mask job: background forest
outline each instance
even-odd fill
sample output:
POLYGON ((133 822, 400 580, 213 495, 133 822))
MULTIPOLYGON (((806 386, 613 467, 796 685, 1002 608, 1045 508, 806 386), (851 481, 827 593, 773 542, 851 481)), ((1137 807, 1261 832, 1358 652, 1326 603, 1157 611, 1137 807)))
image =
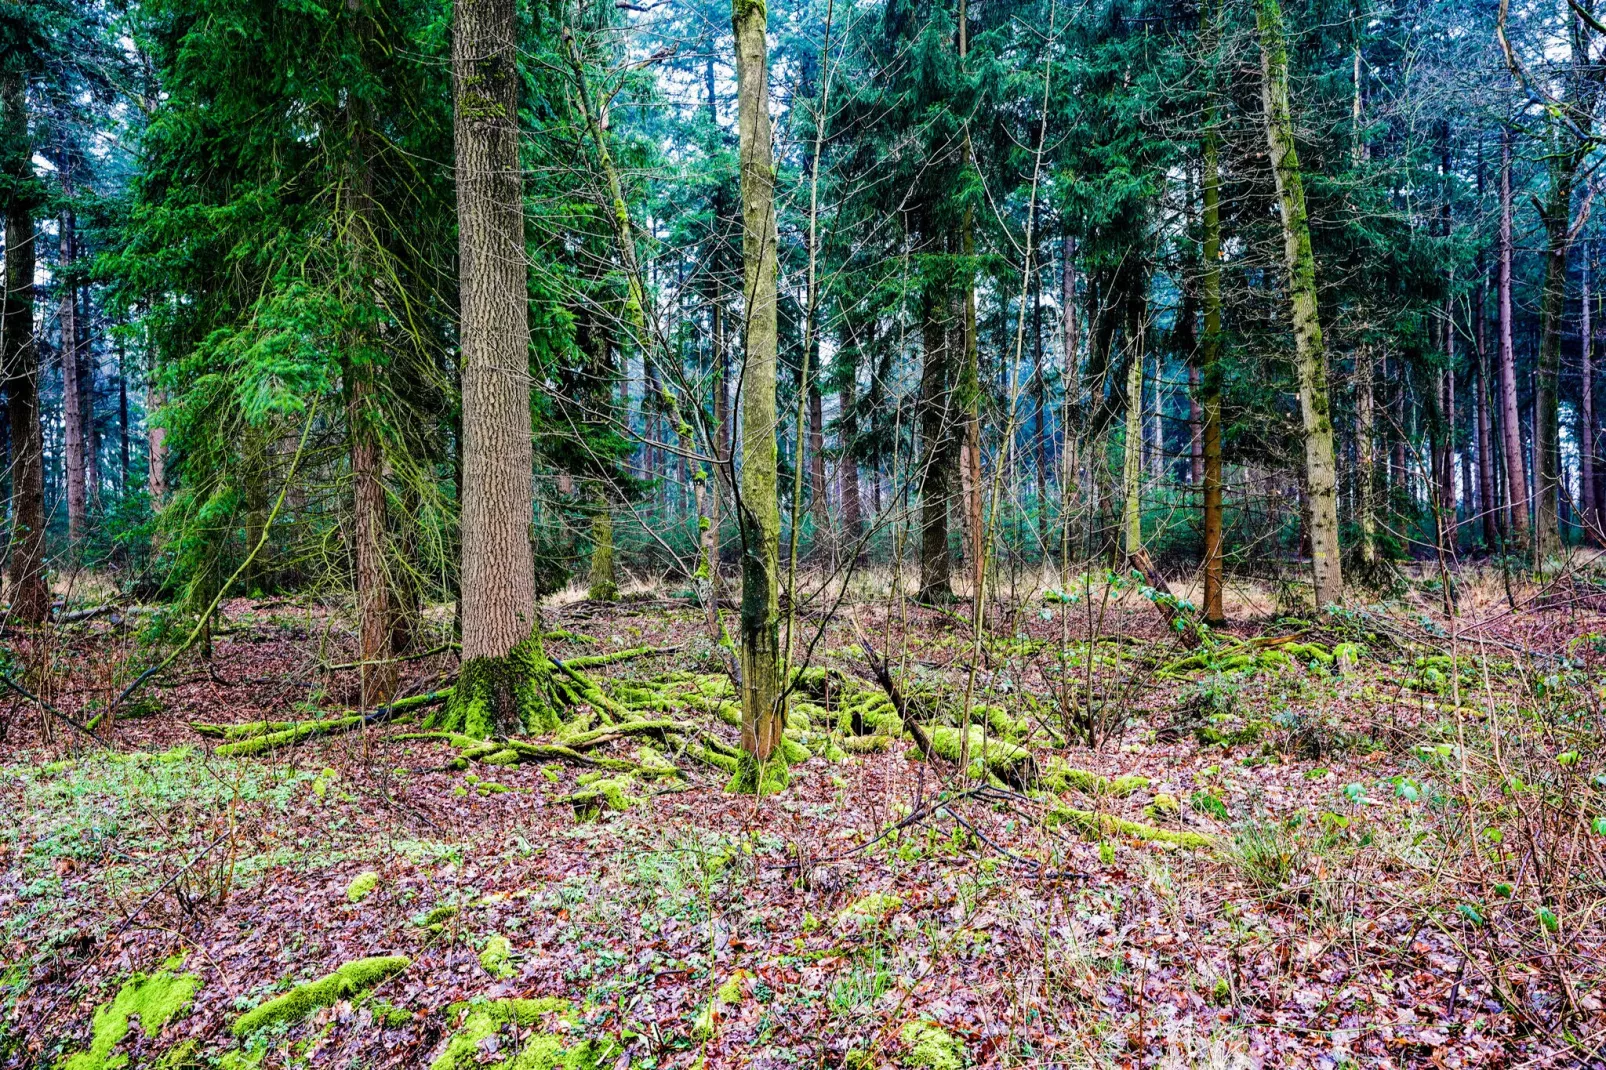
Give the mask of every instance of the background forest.
POLYGON ((601 1066, 1606 1066, 1605 483, 1594 343, 1606 333, 1596 196, 1606 155, 1606 13, 1589 0, 1461 4, 1373 0, 649 0, 0 0, 4 620, 0 665, 0 1065, 22 1067, 601 1066))

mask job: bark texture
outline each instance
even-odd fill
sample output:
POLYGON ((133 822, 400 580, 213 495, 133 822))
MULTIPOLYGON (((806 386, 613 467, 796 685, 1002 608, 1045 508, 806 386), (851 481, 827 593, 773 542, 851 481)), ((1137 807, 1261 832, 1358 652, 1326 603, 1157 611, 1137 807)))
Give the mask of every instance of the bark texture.
POLYGON ((1264 117, 1270 155, 1276 181, 1290 281, 1293 326, 1305 443, 1306 487, 1309 498, 1311 549, 1317 607, 1335 603, 1343 596, 1336 498, 1336 469, 1325 348, 1319 319, 1314 261, 1303 185, 1289 105, 1286 33, 1278 0, 1258 0, 1257 16, 1262 56, 1264 117))
POLYGON ((6 277, 0 341, 6 387, 12 465, 11 546, 8 578, 11 616, 35 624, 48 618, 49 604, 44 553, 45 532, 42 435, 39 417, 38 362, 33 311, 36 238, 32 208, 19 188, 32 175, 24 77, 10 62, 0 69, 0 118, 7 155, 2 164, 12 181, 13 195, 5 207, 6 249, 6 277))
POLYGON ((1506 127, 1501 133, 1501 157, 1499 253, 1497 296, 1499 319, 1499 350, 1500 398, 1508 506, 1507 521, 1508 549, 1519 550, 1526 546, 1529 528, 1528 505, 1528 485, 1525 470, 1518 414, 1519 410, 1513 343, 1512 270, 1513 247, 1512 240, 1511 131, 1506 127))
POLYGON ((454 16, 453 67, 460 256, 463 483, 461 490, 461 604, 463 669, 446 717, 474 733, 510 734, 555 720, 545 696, 529 528, 532 515, 532 455, 528 357, 529 341, 522 193, 517 124, 519 77, 516 61, 516 21, 514 0, 457 0, 454 16))
MULTIPOLYGON (((82 382, 79 374, 76 283, 71 272, 75 254, 75 219, 72 210, 65 207, 58 215, 59 254, 63 281, 59 298, 59 355, 63 386, 63 423, 69 551, 76 548, 84 536, 86 521, 86 494, 82 382)), ((61 179, 63 196, 70 197, 72 193, 71 166, 64 154, 61 160, 61 179)))
POLYGON ((741 653, 742 718, 741 741, 744 757, 731 788, 760 794, 777 786, 786 766, 775 755, 785 723, 779 671, 779 519, 777 485, 777 233, 774 200, 775 174, 769 106, 767 52, 767 8, 762 0, 733 0, 732 19, 736 52, 740 181, 743 219, 743 279, 747 307, 741 386, 743 449, 739 509, 742 548, 741 653))
POLYGON ((1203 313, 1203 332, 1200 342, 1200 383, 1202 475, 1204 618, 1208 624, 1224 623, 1222 407, 1221 331, 1222 327, 1219 143, 1215 123, 1216 114, 1213 97, 1208 103, 1201 149, 1201 207, 1202 267, 1200 296, 1203 313))

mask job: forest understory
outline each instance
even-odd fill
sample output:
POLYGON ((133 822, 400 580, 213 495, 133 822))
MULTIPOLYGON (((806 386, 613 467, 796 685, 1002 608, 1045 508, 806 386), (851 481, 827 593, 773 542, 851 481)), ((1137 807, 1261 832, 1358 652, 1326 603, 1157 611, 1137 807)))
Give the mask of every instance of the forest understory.
MULTIPOLYGON (((961 615, 888 598, 851 600, 823 626, 803 609, 800 630, 820 639, 791 703, 786 787, 761 797, 729 793, 719 756, 737 744, 725 664, 698 605, 649 589, 609 604, 563 596, 546 604, 547 652, 601 692, 554 738, 474 743, 427 734, 428 708, 342 727, 355 692, 349 612, 303 598, 225 601, 206 658, 190 657, 156 678, 91 740, 78 731, 140 655, 137 606, 12 639, 51 676, 50 709, 13 692, 0 709, 0 1057, 7 1066, 324 1066, 537 1067, 802 1066, 1525 1067, 1601 1065, 1606 974, 1599 670, 1606 655, 1606 577, 1588 564, 1539 583, 1468 565, 1453 575, 1460 614, 1446 620, 1436 572, 1413 579, 1391 603, 1288 617, 1252 585, 1235 593, 1236 623, 1183 650, 1139 588, 1091 576, 1078 589, 996 610, 972 677, 973 635, 961 615), (905 723, 872 669, 881 656, 897 669, 905 723), (965 709, 972 710, 967 771, 955 759, 965 709)), ((449 648, 403 664, 401 695, 437 693, 457 674, 449 648)), ((447 635, 450 606, 427 615, 447 635)))

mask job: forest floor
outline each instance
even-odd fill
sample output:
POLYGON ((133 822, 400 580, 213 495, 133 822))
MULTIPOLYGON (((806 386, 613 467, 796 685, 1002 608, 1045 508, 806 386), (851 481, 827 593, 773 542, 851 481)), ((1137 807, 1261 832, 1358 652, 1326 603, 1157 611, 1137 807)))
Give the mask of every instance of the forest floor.
MULTIPOLYGON (((98 1070, 117 1066, 550 1067, 1085 1067, 1606 1066, 1606 748, 1600 707, 1606 639, 1606 581, 1583 571, 1506 592, 1497 574, 1466 572, 1454 623, 1428 582, 1383 605, 1301 620, 1267 614, 1236 623, 1191 661, 1139 592, 1092 587, 1073 601, 1033 599, 994 624, 972 697, 1011 712, 995 723, 1034 759, 991 785, 861 724, 815 725, 814 750, 780 793, 760 799, 727 794, 722 770, 622 737, 587 755, 676 762, 681 775, 621 779, 611 797, 574 800, 591 768, 573 761, 463 762, 454 746, 393 722, 232 758, 190 724, 325 717, 349 703, 349 638, 324 606, 293 601, 227 602, 210 654, 160 678, 98 748, 19 697, 0 711, 0 1065, 98 1070), (1066 712, 1110 727, 1097 747, 1072 742, 1066 712), (284 1015, 241 1015, 290 991, 284 1015)), ((721 664, 697 607, 671 598, 608 604, 568 601, 548 607, 549 652, 561 658, 651 646, 668 650, 589 670, 608 689, 721 664)), ((863 602, 852 613, 943 721, 963 709, 973 639, 960 614, 863 602)), ((50 641, 54 705, 82 718, 145 657, 129 614, 58 628, 50 641)), ((869 681, 846 611, 822 630, 814 661, 869 681)), ((405 694, 438 688, 456 662, 446 653, 406 663, 405 694)), ((682 713, 733 744, 737 730, 707 709, 682 713)))

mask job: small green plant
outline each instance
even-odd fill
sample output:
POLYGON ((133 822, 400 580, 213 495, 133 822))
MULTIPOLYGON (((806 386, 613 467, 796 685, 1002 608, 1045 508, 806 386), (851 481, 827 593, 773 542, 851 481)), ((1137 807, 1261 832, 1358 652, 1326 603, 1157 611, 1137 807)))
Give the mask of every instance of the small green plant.
POLYGON ((1246 882, 1267 895, 1278 895, 1286 890, 1302 859, 1302 850, 1292 830, 1286 824, 1257 820, 1244 823, 1235 834, 1228 852, 1228 858, 1246 882))

